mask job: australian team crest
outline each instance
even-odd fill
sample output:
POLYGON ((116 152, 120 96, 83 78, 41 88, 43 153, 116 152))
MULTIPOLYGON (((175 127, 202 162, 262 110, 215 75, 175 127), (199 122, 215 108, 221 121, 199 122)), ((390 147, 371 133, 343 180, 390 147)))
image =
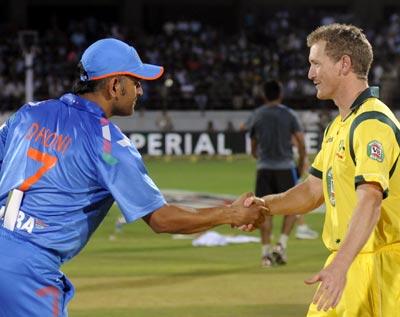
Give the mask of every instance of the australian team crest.
POLYGON ((384 158, 384 154, 383 147, 381 143, 375 140, 372 141, 367 144, 367 153, 368 157, 379 162, 383 162, 384 158))
POLYGON ((340 140, 339 145, 337 150, 336 155, 339 159, 344 160, 345 158, 345 149, 344 140, 342 140, 344 139, 340 140))

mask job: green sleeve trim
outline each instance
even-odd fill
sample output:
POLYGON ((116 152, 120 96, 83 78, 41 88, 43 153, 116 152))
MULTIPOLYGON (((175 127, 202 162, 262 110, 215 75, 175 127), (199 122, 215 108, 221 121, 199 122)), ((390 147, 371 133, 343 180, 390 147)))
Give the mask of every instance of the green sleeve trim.
POLYGON ((396 168, 400 154, 395 161, 389 173, 389 179, 390 179, 394 172, 396 168))
MULTIPOLYGON (((361 175, 359 175, 355 177, 355 186, 356 190, 357 188, 360 184, 368 183, 369 182, 365 181, 364 177, 361 175)), ((388 196, 389 190, 387 189, 383 189, 383 199, 387 198, 388 196)))
POLYGON ((312 175, 318 178, 322 179, 323 175, 322 171, 319 170, 313 167, 310 167, 309 172, 312 175))

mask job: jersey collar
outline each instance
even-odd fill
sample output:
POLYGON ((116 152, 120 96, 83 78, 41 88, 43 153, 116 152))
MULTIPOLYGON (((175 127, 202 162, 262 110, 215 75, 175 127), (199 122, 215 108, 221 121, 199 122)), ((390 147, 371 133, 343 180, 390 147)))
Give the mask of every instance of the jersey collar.
POLYGON ((351 111, 354 111, 360 107, 367 99, 372 97, 377 98, 379 98, 379 87, 375 86, 373 86, 365 89, 356 99, 353 103, 351 107, 350 106, 351 111))
POLYGON ((65 94, 60 97, 60 101, 61 101, 69 106, 71 106, 81 110, 89 112, 101 117, 106 117, 105 113, 101 107, 97 104, 93 102, 83 98, 71 93, 66 93, 68 94, 65 94))

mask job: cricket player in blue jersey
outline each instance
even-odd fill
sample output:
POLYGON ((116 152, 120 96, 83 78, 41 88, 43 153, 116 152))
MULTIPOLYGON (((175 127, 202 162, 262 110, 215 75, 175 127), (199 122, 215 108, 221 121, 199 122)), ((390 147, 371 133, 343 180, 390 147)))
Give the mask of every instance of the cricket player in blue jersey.
POLYGON ((244 207, 244 201, 250 194, 242 195, 233 205, 192 210, 168 204, 148 174, 139 153, 126 136, 108 119, 113 115, 131 115, 137 100, 143 93, 140 80, 155 80, 163 74, 163 67, 143 63, 133 47, 117 39, 103 39, 92 44, 84 53, 81 60, 81 76, 74 88, 74 93, 65 94, 58 99, 26 104, 9 119, 0 129, 0 317, 44 317, 67 316, 67 304, 74 294, 74 287, 59 269, 61 265, 79 253, 106 215, 115 200, 128 223, 141 218, 157 233, 192 233, 206 230, 219 224, 244 225, 253 228, 264 222, 265 206, 254 204, 248 208, 244 207))

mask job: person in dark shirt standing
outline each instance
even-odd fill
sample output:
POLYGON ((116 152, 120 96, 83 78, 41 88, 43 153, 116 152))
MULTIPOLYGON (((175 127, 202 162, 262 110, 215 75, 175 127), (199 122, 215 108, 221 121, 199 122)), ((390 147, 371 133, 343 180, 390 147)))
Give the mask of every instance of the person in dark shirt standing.
MULTIPOLYGON (((250 124, 249 128, 251 140, 251 149, 253 157, 257 159, 256 196, 261 197, 265 195, 283 192, 292 187, 296 184, 297 180, 306 170, 306 154, 304 138, 301 126, 293 110, 282 104, 283 94, 282 84, 279 81, 271 80, 264 83, 263 88, 263 94, 264 104, 255 110, 250 120, 250 124), (292 148, 293 144, 298 148, 298 164, 296 165, 292 148)), ((268 267, 274 264, 282 265, 287 263, 286 247, 289 235, 296 221, 296 215, 293 215, 284 217, 281 233, 277 244, 272 248, 271 243, 272 221, 272 217, 268 215, 264 224, 260 226, 262 247, 262 265, 268 267)))

